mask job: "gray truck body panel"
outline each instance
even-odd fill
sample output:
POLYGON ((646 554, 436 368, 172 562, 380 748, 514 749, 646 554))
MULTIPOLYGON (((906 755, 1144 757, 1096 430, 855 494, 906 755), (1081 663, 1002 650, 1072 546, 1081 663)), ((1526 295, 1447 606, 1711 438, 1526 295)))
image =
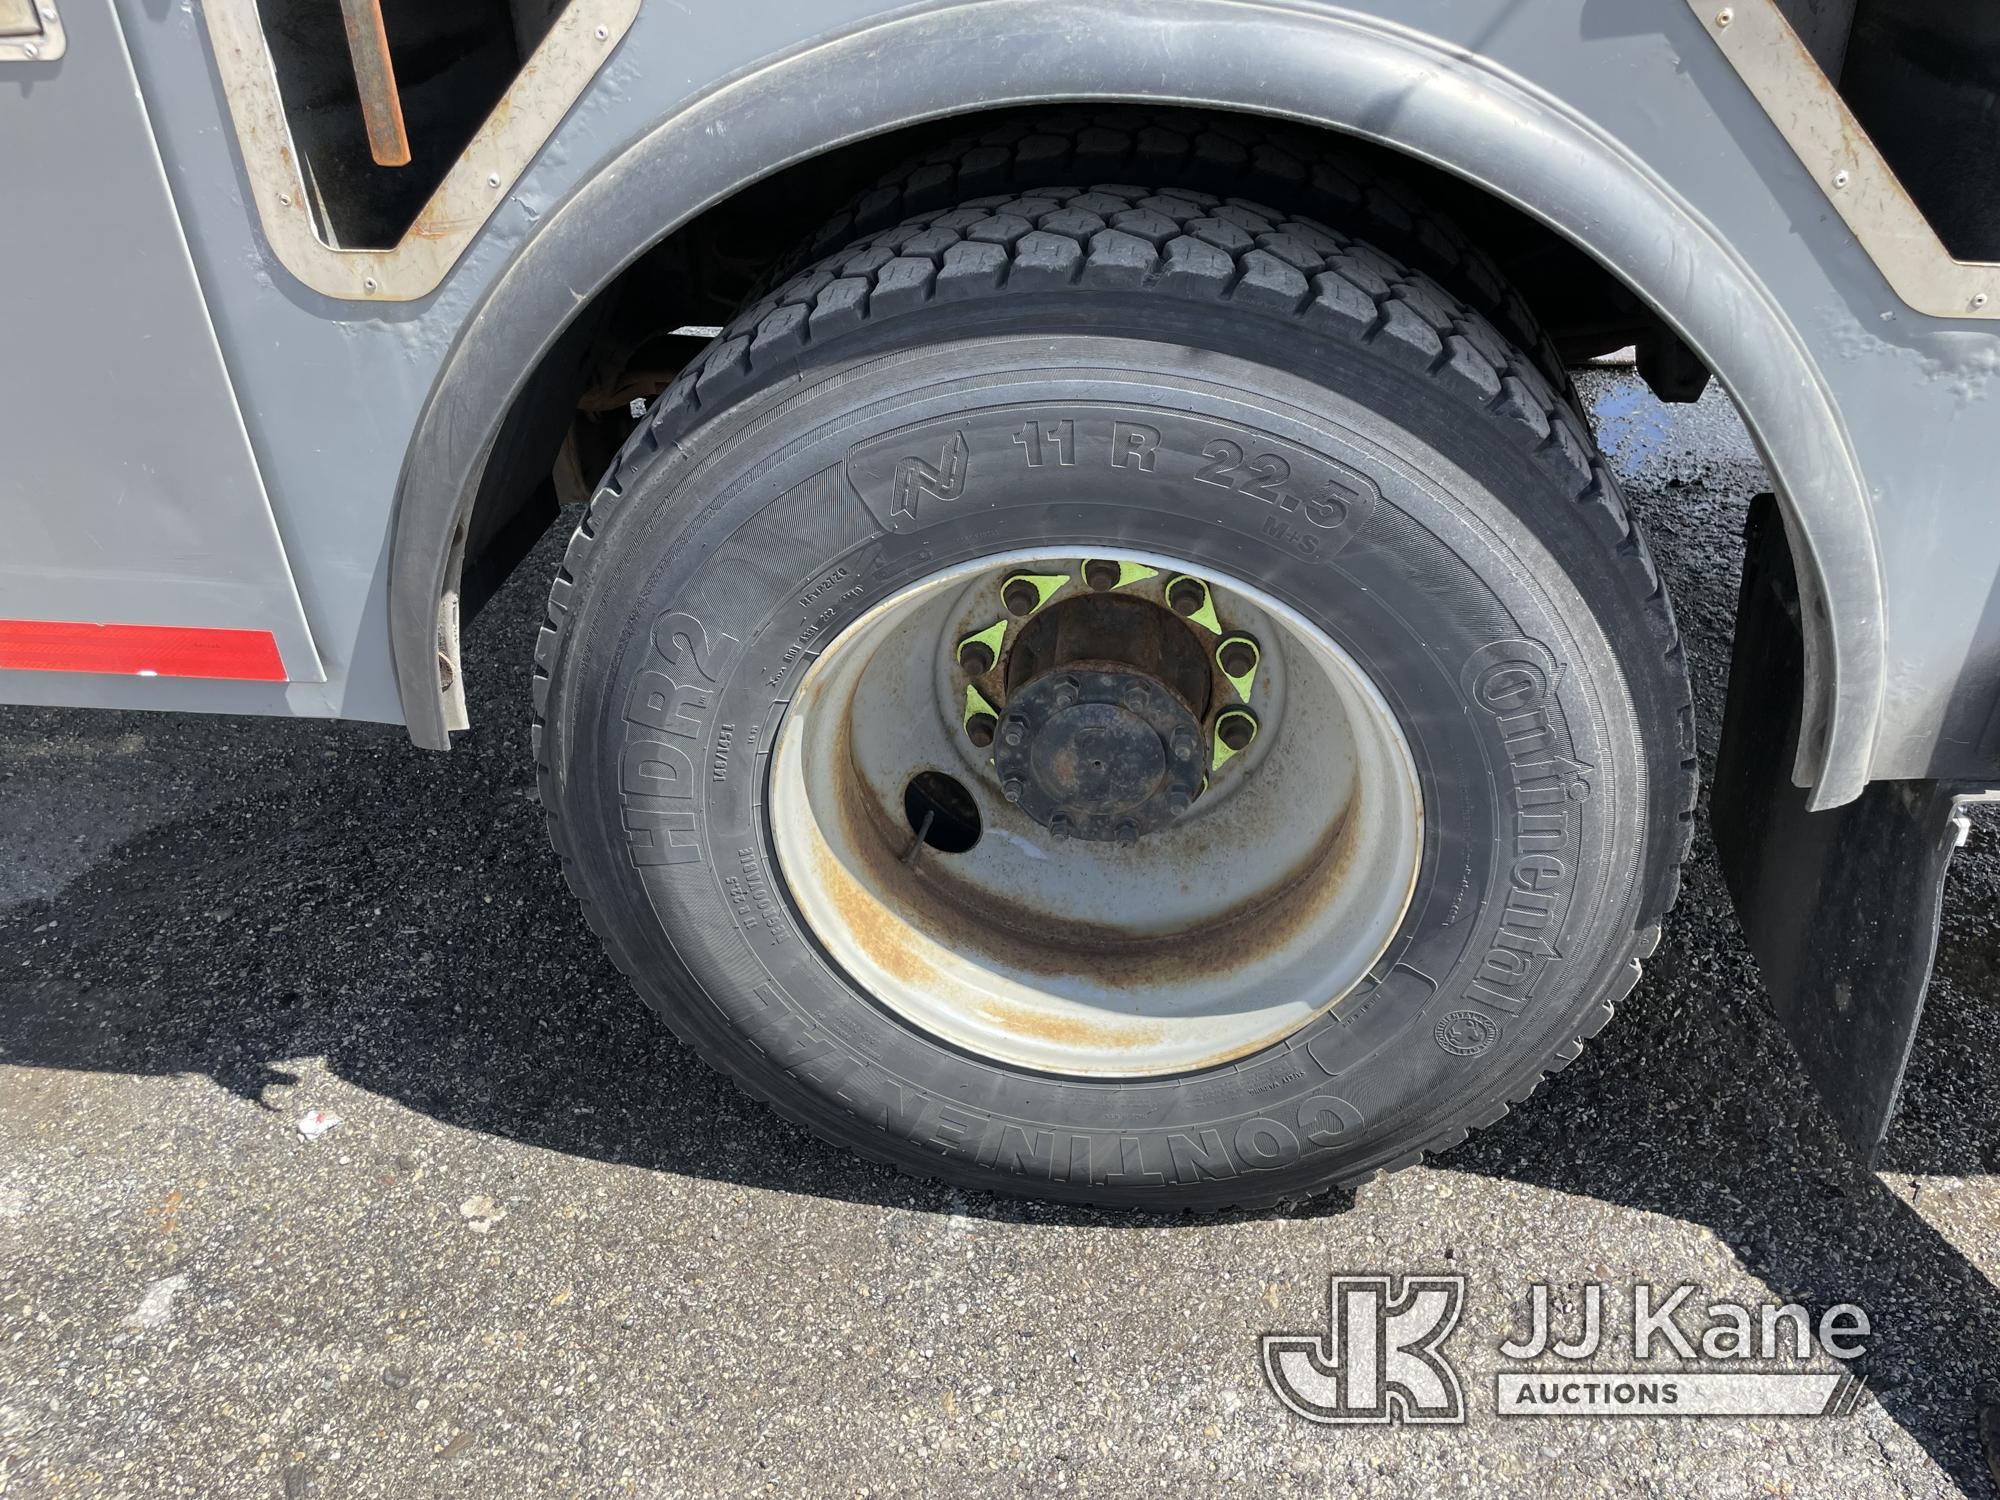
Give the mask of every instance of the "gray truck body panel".
MULTIPOLYGON (((0 616, 25 620, 98 621, 270 631, 297 697, 271 685, 227 684, 227 707, 251 712, 328 711, 331 699, 223 357, 118 26, 107 9, 80 4, 67 9, 67 55, 58 62, 8 65, 0 79, 0 276, 5 310, 0 345, 0 505, 8 540, 0 552, 0 616)), ((156 684, 128 679, 0 671, 0 699, 84 703, 148 701, 156 684)))

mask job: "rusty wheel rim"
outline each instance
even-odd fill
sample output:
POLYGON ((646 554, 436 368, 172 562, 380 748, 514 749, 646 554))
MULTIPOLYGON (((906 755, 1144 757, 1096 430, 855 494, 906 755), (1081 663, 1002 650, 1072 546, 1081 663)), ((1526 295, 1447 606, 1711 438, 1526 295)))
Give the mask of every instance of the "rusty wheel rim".
POLYGON ((996 1063, 1062 1075, 1139 1079, 1212 1067, 1283 1042, 1353 993, 1390 944, 1415 888, 1424 837, 1420 786, 1409 744, 1383 694, 1329 633, 1247 582, 1158 554, 1008 554, 943 571, 877 605, 828 644, 800 684, 773 749, 768 802, 772 840, 789 896, 831 961, 878 1003, 939 1040, 996 1063))

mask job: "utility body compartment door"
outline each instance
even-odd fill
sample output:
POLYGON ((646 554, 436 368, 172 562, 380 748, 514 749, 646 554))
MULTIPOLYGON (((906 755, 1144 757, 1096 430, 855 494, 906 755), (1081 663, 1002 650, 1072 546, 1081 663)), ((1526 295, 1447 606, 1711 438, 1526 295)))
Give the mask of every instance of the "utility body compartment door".
POLYGON ((186 678, 243 684, 206 706, 281 709, 285 683, 325 680, 197 277, 119 23, 109 0, 55 0, 66 42, 59 60, 0 56, 0 380, 0 701, 183 708, 186 678))

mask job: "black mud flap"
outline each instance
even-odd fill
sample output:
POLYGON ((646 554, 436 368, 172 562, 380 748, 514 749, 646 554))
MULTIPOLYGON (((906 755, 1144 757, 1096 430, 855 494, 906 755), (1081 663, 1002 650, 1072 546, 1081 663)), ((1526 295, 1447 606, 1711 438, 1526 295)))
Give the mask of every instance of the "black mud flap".
POLYGON ((1954 798, 1965 790, 1937 780, 1872 783, 1856 801, 1832 810, 1810 813, 1791 776, 1800 723, 1803 655, 1795 574, 1777 505, 1765 494, 1752 505, 1724 728, 1711 797, 1711 819, 1721 864, 1774 1008, 1845 1139, 1870 1163, 1887 1135, 1911 1049, 1936 948, 1943 879, 1963 829, 1954 798))

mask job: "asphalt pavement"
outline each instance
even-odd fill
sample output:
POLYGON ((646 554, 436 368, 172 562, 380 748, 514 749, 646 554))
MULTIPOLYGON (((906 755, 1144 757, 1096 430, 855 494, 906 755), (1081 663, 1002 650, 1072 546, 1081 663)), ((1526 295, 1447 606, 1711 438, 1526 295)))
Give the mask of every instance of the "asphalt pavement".
MULTIPOLYGON (((545 842, 526 753, 528 653, 561 538, 551 536, 468 633, 473 730, 448 757, 417 751, 393 727, 0 709, 0 1495, 370 1497, 1210 1492, 1865 1497, 1995 1492, 1975 1431, 1980 1404, 2000 1396, 2000 979, 2000 821, 1983 816, 1949 881, 1941 956, 1896 1132, 1877 1171, 1846 1154, 1774 1022, 1716 868, 1703 814, 1682 897, 1644 979, 1583 1057, 1507 1118, 1426 1166, 1280 1213, 1169 1220, 1061 1209, 948 1191, 845 1156, 742 1098, 647 1015, 585 930, 545 842), (1592 1280, 1621 1308, 1635 1284, 1699 1283, 1706 1299, 1860 1304, 1873 1322, 1856 1412, 1822 1418, 1498 1417, 1499 1340, 1526 1327, 1531 1284, 1548 1282, 1564 1319, 1592 1280), (1464 1275, 1466 1308, 1449 1344, 1469 1398, 1464 1426, 1315 1427, 1278 1406, 1259 1374, 1259 1333, 1324 1328, 1330 1270, 1464 1275), (313 1110, 339 1119, 315 1139, 299 1128, 313 1110)), ((1727 401, 1661 408, 1627 374, 1591 373, 1583 390, 1653 541, 1688 638, 1707 769, 1719 727, 1746 503, 1766 479, 1727 401)))

